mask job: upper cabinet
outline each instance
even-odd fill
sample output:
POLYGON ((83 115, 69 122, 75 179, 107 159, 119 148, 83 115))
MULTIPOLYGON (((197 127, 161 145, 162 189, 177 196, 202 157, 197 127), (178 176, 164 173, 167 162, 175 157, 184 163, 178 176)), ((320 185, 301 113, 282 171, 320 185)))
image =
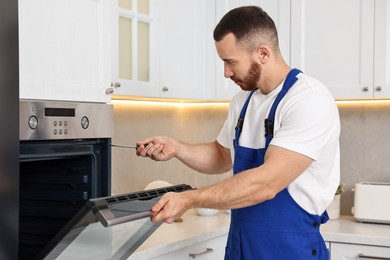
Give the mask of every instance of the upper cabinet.
POLYGON ((229 79, 224 79, 223 64, 217 54, 213 37, 213 29, 225 13, 236 7, 246 5, 259 5, 274 19, 278 31, 280 47, 283 57, 290 66, 302 69, 304 73, 319 79, 330 89, 336 98, 390 98, 390 0, 335 0, 321 1, 299 0, 87 0, 19 0, 20 64, 20 98, 33 99, 109 102, 112 94, 116 95, 209 100, 229 100, 240 88, 229 79))
POLYGON ((212 27, 215 22, 215 1, 205 0, 122 0, 113 12, 116 17, 113 21, 113 76, 114 86, 121 86, 114 89, 114 95, 123 95, 151 97, 197 99, 213 99, 214 77, 215 66, 212 52, 214 44, 212 37, 212 27), (141 11, 140 6, 149 6, 145 11, 141 11), (127 5, 122 4, 127 1, 127 5))
MULTIPOLYGON (((261 7, 274 21, 278 31, 279 42, 279 46, 282 54, 287 63, 289 63, 290 57, 290 1, 282 0, 266 1, 268 0, 216 0, 217 5, 216 10, 216 23, 230 10, 237 7, 247 5, 256 5, 261 7)), ((235 84, 232 80, 224 78, 224 70, 222 61, 216 54, 216 76, 215 98, 224 100, 229 99, 240 90, 240 87, 235 84)))
POLYGON ((157 82, 156 45, 156 24, 154 15, 155 9, 153 0, 115 0, 113 4, 111 12, 111 37, 112 47, 111 51, 113 92, 114 95, 144 96, 153 97, 158 97, 158 92, 156 86, 157 82))
POLYGON ((303 72, 320 80, 328 87, 336 98, 365 98, 390 97, 390 37, 390 25, 388 12, 390 7, 390 3, 385 0, 348 0, 340 1, 334 0, 324 1, 292 0, 291 11, 291 66, 301 68, 303 72))
POLYGON ((176 98, 203 99, 210 99, 214 97, 207 91, 214 90, 214 64, 211 58, 214 42, 212 36, 212 28, 215 18, 215 5, 214 1, 206 0, 155 0, 156 16, 156 51, 159 77, 158 88, 161 97, 176 98))
POLYGON ((390 98, 390 2, 386 0, 375 0, 374 41, 374 75, 372 83, 373 96, 381 98, 390 98))
POLYGON ((109 16, 110 12, 109 1, 97 0, 19 0, 19 37, 20 71, 20 98, 27 99, 62 100, 97 102, 106 102, 110 100, 110 95, 106 93, 106 89, 110 87, 111 68, 110 59, 110 39, 108 35, 109 16))

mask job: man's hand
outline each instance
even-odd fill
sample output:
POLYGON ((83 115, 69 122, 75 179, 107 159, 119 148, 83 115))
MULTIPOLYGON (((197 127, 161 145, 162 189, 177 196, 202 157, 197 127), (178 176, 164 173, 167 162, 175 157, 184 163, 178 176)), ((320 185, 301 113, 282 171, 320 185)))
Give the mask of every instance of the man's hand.
POLYGON ((175 156, 177 152, 176 147, 178 143, 174 140, 164 136, 157 136, 155 137, 149 138, 142 141, 137 142, 138 147, 137 150, 137 155, 143 157, 148 157, 153 160, 160 161, 165 161, 170 159, 175 156))
POLYGON ((152 206, 151 210, 153 214, 150 220, 154 223, 161 221, 167 223, 172 223, 183 215, 187 210, 191 208, 191 202, 192 204, 191 197, 192 191, 185 192, 176 193, 172 192, 169 192, 163 195, 159 201, 154 205, 152 206))

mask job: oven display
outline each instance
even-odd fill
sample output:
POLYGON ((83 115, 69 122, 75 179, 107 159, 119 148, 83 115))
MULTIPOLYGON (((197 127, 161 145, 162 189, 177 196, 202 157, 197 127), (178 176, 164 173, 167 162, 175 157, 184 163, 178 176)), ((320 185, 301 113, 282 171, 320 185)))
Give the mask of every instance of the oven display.
POLYGON ((48 117, 75 117, 75 109, 73 108, 45 108, 45 116, 48 117))

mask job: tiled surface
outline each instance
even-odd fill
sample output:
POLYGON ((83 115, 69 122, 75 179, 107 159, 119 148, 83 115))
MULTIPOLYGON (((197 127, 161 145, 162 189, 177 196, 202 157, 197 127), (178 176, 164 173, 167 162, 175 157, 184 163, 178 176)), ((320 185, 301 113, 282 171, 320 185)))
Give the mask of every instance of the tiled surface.
MULTIPOLYGON (((218 106, 214 105, 206 106, 190 106, 183 107, 179 104, 175 105, 158 105, 139 103, 133 104, 114 104, 115 117, 115 127, 113 143, 126 144, 133 144, 138 140, 157 135, 166 135, 185 142, 193 143, 213 141, 218 134, 224 122, 227 112, 227 105, 218 106)), ((176 159, 165 162, 156 162, 146 158, 137 157, 134 150, 129 150, 117 148, 113 148, 112 157, 113 170, 112 185, 112 190, 115 194, 144 189, 147 184, 155 180, 163 180, 173 184, 179 184, 184 183, 196 187, 208 185, 230 176, 231 172, 220 175, 210 175, 200 174, 188 168, 176 159)))
MULTIPOLYGON (((349 104, 339 104, 342 131, 340 140, 341 144, 341 179, 346 189, 341 198, 341 215, 351 215, 350 210, 353 204, 353 194, 351 190, 356 182, 367 181, 383 181, 390 182, 390 102, 382 103, 357 103, 349 104)), ((206 105, 202 106, 156 105, 149 103, 134 103, 128 104, 114 104, 115 118, 115 130, 113 143, 124 144, 133 144, 138 140, 155 135, 166 135, 190 143, 205 142, 214 140, 223 124, 227 113, 227 106, 206 105)), ((118 194, 142 189, 150 182, 159 179, 175 184, 185 183, 197 187, 211 184, 231 175, 231 173, 220 175, 211 176, 200 174, 188 168, 175 159, 167 162, 155 162, 145 158, 136 157, 134 150, 122 150, 118 148, 113 148, 113 193, 118 194)))

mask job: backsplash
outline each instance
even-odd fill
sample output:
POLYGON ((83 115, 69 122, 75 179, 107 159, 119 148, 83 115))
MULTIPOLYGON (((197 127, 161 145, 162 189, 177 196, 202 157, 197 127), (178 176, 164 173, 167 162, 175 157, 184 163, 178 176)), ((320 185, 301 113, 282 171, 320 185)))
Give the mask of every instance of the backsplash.
MULTIPOLYGON (((341 214, 350 215, 354 195, 352 189, 357 182, 366 181, 383 181, 390 182, 390 135, 390 102, 338 102, 341 120, 341 181, 345 186, 345 191, 342 195, 341 208, 341 214)), ((132 102, 114 102, 114 124, 115 128, 113 140, 114 144, 133 145, 138 140, 157 135, 165 135, 189 143, 208 142, 214 140, 218 134, 225 120, 227 113, 228 105, 223 103, 189 104, 130 101, 132 102)), ((155 180, 163 180, 173 184, 185 183, 195 187, 199 187, 209 185, 230 176, 231 172, 220 175, 208 175, 198 173, 188 168, 176 159, 165 162, 156 162, 146 158, 137 157, 134 150, 113 147, 112 156, 112 190, 113 194, 125 193, 144 189, 147 184, 155 180)))

